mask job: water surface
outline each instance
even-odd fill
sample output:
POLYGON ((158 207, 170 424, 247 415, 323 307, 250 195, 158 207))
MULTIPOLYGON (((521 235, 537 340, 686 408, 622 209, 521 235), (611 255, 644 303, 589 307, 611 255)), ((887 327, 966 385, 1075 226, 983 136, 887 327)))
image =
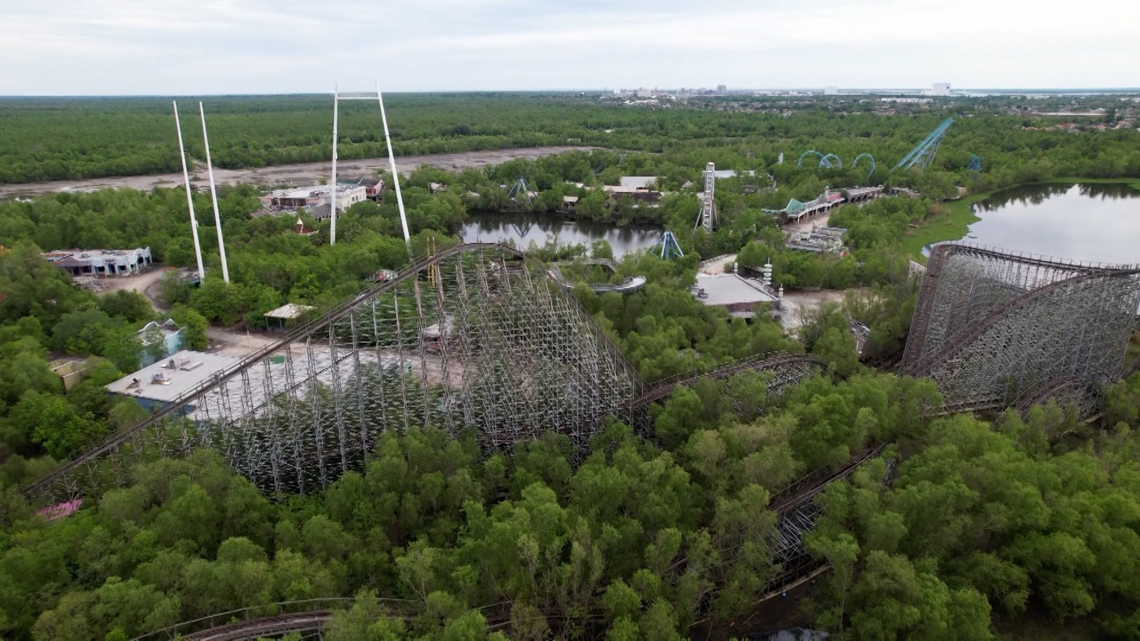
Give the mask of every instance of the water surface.
POLYGON ((974 213, 982 219, 970 225, 965 241, 1010 251, 1018 251, 1079 261, 1123 264, 1140 264, 1140 192, 1125 184, 1084 184, 1080 185, 1043 185, 1025 186, 999 192, 974 206, 974 213))
POLYGON ((556 244, 588 244, 601 239, 608 241, 616 258, 629 251, 647 248, 658 242, 662 233, 661 229, 649 226, 636 226, 620 227, 588 221, 569 221, 553 215, 531 214, 509 214, 469 212, 469 222, 462 227, 460 234, 465 242, 500 242, 512 239, 518 247, 525 250, 532 245, 541 246, 553 240, 556 244))

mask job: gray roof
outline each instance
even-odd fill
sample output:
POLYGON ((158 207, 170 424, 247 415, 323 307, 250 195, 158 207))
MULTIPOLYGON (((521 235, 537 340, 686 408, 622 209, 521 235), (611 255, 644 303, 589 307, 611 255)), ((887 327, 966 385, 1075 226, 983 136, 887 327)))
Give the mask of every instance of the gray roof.
POLYGON ((170 403, 184 393, 193 389, 216 373, 240 362, 238 358, 189 350, 183 350, 166 359, 161 360, 136 372, 105 386, 112 393, 170 403))
POLYGON ((656 182, 657 178, 654 176, 620 176, 620 186, 622 187, 640 189, 645 189, 656 182))
POLYGON ((327 203, 305 208, 309 215, 316 220, 322 220, 331 217, 331 206, 327 203))
POLYGON ((707 298, 699 298, 701 303, 711 306, 723 306, 744 303, 774 302, 776 298, 761 289, 759 284, 755 284, 736 274, 720 274, 716 275, 698 274, 695 287, 705 291, 707 298))

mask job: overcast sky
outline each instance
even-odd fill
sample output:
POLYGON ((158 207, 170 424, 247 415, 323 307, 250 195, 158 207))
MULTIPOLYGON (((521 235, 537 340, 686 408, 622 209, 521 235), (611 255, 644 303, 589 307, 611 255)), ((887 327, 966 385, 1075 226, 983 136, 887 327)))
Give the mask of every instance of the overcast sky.
POLYGON ((389 0, 0 0, 0 95, 296 93, 370 89, 378 79, 384 91, 584 89, 654 87, 712 87, 723 82, 731 88, 816 87, 927 87, 935 81, 965 88, 1119 87, 1140 85, 1140 1, 1126 0, 727 0, 716 2, 661 0, 411 0, 400 2, 389 0))

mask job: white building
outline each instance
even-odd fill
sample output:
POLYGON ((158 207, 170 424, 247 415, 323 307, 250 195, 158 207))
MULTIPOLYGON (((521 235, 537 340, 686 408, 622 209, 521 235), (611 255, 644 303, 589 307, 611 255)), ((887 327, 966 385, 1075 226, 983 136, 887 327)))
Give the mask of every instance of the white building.
POLYGON ((112 250, 94 249, 86 250, 74 249, 45 252, 42 256, 54 265, 67 271, 74 276, 93 276, 128 275, 140 272, 143 268, 152 264, 152 258, 150 247, 127 250, 112 250))
POLYGON ((619 185, 626 188, 641 189, 649 189, 655 186, 657 178, 654 176, 621 176, 619 179, 619 185))
MULTIPOLYGON (((331 204, 332 186, 326 185, 317 185, 304 187, 275 190, 261 197, 260 200, 266 209, 284 211, 293 211, 300 208, 315 209, 322 205, 327 205, 331 204)), ((349 207, 368 198, 368 189, 366 185, 347 184, 339 184, 336 188, 336 209, 339 214, 349 207)))
POLYGON ((930 92, 930 95, 937 96, 949 96, 951 93, 951 87, 950 83, 934 83, 930 92))
POLYGON ((838 87, 834 86, 826 86, 823 91, 823 95, 828 96, 838 95, 838 87))

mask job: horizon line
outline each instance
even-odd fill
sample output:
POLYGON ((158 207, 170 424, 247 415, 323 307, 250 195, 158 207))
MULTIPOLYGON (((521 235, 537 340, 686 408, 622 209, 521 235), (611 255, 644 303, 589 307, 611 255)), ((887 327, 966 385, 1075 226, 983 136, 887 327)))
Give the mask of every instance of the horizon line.
MULTIPOLYGON (((166 93, 61 94, 0 94, 0 99, 73 98, 148 98, 301 96, 333 95, 334 91, 274 92, 257 92, 251 93, 233 92, 172 94, 166 93)), ((880 93, 920 93, 930 91, 930 87, 846 87, 833 85, 788 87, 745 87, 728 89, 724 92, 716 92, 715 86, 711 87, 653 87, 652 91, 666 92, 689 91, 707 91, 722 95, 727 95, 761 91, 768 92, 821 92, 832 87, 842 92, 853 92, 874 95, 880 93)), ((964 94, 972 92, 991 93, 1053 93, 1057 94, 1082 93, 1140 94, 1140 86, 1128 87, 966 87, 952 88, 950 95, 927 95, 932 98, 972 97, 964 94)), ((648 89, 644 86, 632 87, 518 89, 443 89, 404 91, 385 91, 389 95, 510 93, 522 94, 533 93, 576 93, 607 94, 616 91, 634 91, 648 89)))

